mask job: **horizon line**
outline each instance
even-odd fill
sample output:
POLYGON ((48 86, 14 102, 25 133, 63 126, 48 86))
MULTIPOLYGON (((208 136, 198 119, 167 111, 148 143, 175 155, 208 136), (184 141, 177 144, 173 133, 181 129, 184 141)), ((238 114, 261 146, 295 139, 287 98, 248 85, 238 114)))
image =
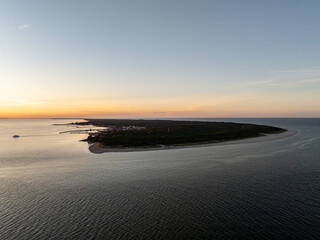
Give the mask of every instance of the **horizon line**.
POLYGON ((78 119, 88 120, 93 119, 135 119, 133 120, 142 119, 307 119, 319 119, 320 117, 291 117, 287 116, 289 117, 143 117, 123 118, 112 118, 114 117, 109 118, 99 117, 95 118, 79 117, 58 117, 54 118, 50 117, 29 117, 25 118, 13 117, 14 118, 8 117, 0 117, 0 121, 2 119, 48 119, 57 120, 62 119, 60 120, 67 119, 65 120, 78 119))

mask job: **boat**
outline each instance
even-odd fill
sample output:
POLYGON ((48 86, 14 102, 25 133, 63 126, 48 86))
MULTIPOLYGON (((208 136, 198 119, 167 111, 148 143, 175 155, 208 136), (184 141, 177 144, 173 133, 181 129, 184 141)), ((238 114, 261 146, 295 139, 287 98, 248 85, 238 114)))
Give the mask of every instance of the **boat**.
POLYGON ((18 135, 13 135, 13 138, 17 138, 21 136, 18 135))

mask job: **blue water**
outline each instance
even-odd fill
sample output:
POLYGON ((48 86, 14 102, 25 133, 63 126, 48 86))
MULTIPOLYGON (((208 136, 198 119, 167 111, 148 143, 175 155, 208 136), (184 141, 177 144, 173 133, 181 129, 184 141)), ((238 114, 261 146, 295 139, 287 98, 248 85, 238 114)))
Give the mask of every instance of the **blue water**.
POLYGON ((55 126, 51 124, 67 122, 66 120, 9 120, 1 119, 0 124, 0 239, 248 239, 320 239, 320 119, 218 119, 218 121, 246 122, 251 123, 266 124, 298 130, 297 135, 272 141, 260 142, 159 151, 91 154, 86 142, 78 142, 86 135, 57 134, 61 131, 68 130, 67 126, 55 126), (17 139, 12 139, 13 134, 22 135, 17 139))

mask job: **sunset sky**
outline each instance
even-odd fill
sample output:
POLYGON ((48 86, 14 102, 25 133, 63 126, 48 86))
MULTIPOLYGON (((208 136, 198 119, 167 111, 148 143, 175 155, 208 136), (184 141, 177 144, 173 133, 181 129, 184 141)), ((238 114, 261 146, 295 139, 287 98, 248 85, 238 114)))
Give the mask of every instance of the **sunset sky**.
POLYGON ((2 0, 0 6, 0 117, 97 117, 101 118, 172 117, 320 117, 320 1, 302 0, 247 0, 195 1, 161 0, 131 1, 83 0, 19 0, 2 0))

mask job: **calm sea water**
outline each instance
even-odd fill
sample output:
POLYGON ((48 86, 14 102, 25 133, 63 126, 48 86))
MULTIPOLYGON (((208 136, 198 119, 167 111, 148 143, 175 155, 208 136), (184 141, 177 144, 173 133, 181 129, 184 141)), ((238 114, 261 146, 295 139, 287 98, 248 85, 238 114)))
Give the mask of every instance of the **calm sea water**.
POLYGON ((226 121, 266 124, 298 130, 298 134, 291 137, 272 141, 160 151, 94 154, 89 152, 87 143, 79 141, 86 135, 57 134, 61 131, 68 130, 67 126, 52 126, 70 120, 11 120, 1 119, 0 124, 0 239, 188 239, 320 239, 320 119, 218 119, 226 121), (13 139, 12 134, 20 134, 21 138, 13 139))

